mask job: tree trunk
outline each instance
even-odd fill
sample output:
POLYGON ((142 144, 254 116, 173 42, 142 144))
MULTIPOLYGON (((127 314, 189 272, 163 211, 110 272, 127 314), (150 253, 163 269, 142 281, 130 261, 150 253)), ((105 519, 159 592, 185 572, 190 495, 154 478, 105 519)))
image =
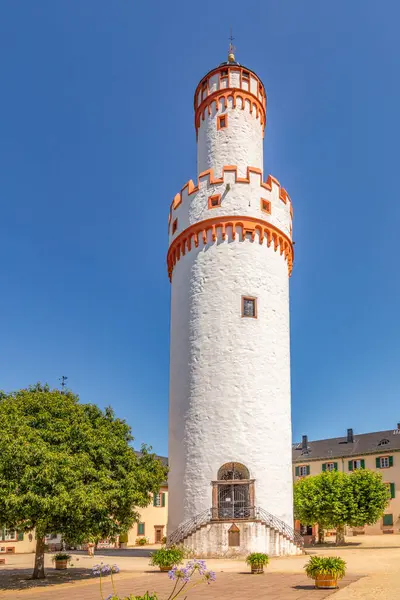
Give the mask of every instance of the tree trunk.
POLYGON ((336 546, 345 544, 344 525, 340 525, 336 527, 336 546))
POLYGON ((41 579, 45 578, 44 563, 45 537, 37 537, 36 545, 35 562, 33 574, 31 579, 41 579))
POLYGON ((324 529, 322 525, 318 525, 318 543, 320 544, 324 544, 325 542, 325 533, 324 529))

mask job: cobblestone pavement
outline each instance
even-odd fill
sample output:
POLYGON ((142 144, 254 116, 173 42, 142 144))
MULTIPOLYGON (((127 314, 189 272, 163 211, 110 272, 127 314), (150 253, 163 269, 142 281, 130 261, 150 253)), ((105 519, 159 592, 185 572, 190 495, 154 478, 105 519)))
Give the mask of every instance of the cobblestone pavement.
MULTIPOLYGON (((308 600, 312 591, 315 600, 322 599, 335 593, 335 591, 323 590, 315 590, 311 581, 301 574, 290 574, 268 573, 261 575, 252 575, 246 571, 242 573, 218 573, 216 582, 209 585, 202 584, 190 592, 189 599, 216 600, 250 600, 264 598, 271 600, 308 600)), ((9 596, 0 596, 9 600, 100 600, 99 582, 97 580, 89 583, 80 583, 42 589, 38 588, 21 592, 11 591, 9 596)), ((142 594, 147 590, 151 592, 156 591, 160 600, 166 599, 172 589, 171 582, 165 573, 156 572, 130 577, 116 578, 116 584, 117 592, 122 596, 129 594, 142 594)), ((108 580, 104 585, 103 591, 106 598, 112 591, 111 585, 108 580)), ((354 581, 358 578, 350 576, 341 582, 341 589, 354 581)))

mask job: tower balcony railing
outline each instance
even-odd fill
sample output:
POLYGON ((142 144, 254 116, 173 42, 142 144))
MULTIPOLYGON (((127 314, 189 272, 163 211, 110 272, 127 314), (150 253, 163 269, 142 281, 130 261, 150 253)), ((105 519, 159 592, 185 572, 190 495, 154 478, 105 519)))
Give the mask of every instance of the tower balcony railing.
POLYGON ((232 519, 237 520, 243 519, 248 520, 252 520, 256 518, 256 507, 249 507, 233 505, 232 506, 216 507, 211 508, 211 518, 213 521, 232 520, 232 519))

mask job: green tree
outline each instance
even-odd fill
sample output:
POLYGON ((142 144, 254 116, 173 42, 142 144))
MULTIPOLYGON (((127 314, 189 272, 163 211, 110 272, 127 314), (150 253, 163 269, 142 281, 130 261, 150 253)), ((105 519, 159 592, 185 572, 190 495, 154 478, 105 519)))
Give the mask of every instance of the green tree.
POLYGON ((150 492, 157 493, 166 476, 165 466, 144 446, 139 457, 129 444, 133 441, 130 428, 123 420, 116 418, 110 407, 103 411, 93 404, 79 404, 78 397, 69 391, 61 392, 46 385, 38 385, 9 394, 0 393, 0 526, 27 532, 36 530, 36 552, 33 578, 44 578, 44 562, 45 534, 52 532, 60 532, 66 541, 78 543, 94 537, 99 538, 113 537, 128 530, 139 517, 134 507, 144 507, 149 504, 150 492))
POLYGON ((295 515, 303 524, 308 525, 318 523, 320 528, 336 528, 336 543, 341 545, 344 541, 344 529, 346 525, 353 526, 361 526, 374 523, 382 516, 389 500, 388 490, 382 480, 382 475, 363 469, 354 471, 351 475, 340 472, 324 472, 316 476, 300 480, 294 485, 294 497, 295 515))

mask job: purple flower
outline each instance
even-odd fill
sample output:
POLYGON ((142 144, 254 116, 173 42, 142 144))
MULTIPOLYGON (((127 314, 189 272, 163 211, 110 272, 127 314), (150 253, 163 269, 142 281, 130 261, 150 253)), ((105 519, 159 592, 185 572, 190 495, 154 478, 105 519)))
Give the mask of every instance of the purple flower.
POLYGON ((206 564, 204 560, 200 560, 194 559, 196 560, 189 561, 187 565, 187 568, 191 569, 193 572, 197 570, 201 576, 202 575, 206 572, 207 569, 206 564))
POLYGON ((119 569, 118 565, 114 564, 113 566, 112 564, 111 571, 114 573, 119 573, 120 571, 120 567, 119 569))
POLYGON ((174 580, 176 580, 176 575, 177 567, 174 567, 173 569, 168 572, 168 575, 169 579, 174 580))
POLYGON ((204 578, 207 582, 209 584, 212 582, 216 581, 216 573, 212 571, 206 571, 204 574, 204 578))

